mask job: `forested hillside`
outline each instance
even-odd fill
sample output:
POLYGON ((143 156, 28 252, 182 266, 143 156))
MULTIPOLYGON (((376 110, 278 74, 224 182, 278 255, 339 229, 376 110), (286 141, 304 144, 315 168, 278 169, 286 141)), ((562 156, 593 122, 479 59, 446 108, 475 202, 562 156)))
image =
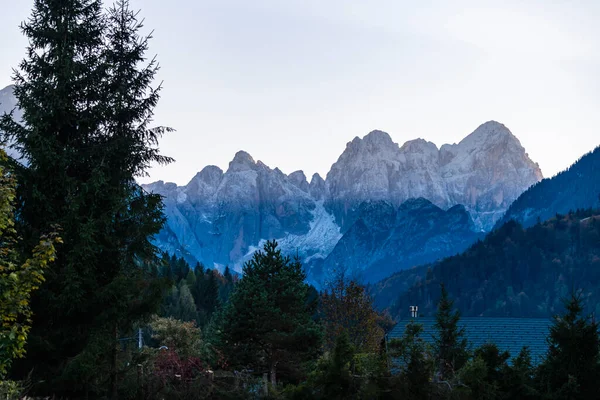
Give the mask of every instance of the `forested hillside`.
POLYGON ((399 287, 399 296, 390 308, 393 316, 407 316, 410 305, 418 305, 422 315, 432 315, 439 295, 439 285, 443 282, 451 295, 456 299, 456 307, 466 316, 549 316, 558 312, 562 307, 562 300, 574 290, 583 289, 583 304, 587 311, 600 313, 600 229, 600 215, 599 211, 581 210, 564 215, 558 215, 546 222, 537 224, 527 229, 514 221, 510 221, 462 254, 445 259, 433 265, 427 275, 406 291, 399 287))
POLYGON ((517 198, 507 211, 504 217, 497 222, 496 229, 512 218, 527 227, 532 226, 539 220, 544 221, 559 213, 566 213, 571 210, 593 208, 600 207, 600 146, 586 154, 566 170, 551 178, 545 179, 535 184, 517 198))

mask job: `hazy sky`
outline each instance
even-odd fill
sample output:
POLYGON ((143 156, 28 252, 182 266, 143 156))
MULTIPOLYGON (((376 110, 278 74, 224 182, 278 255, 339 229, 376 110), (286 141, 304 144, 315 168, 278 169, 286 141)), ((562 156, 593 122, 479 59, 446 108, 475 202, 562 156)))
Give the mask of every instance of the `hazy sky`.
MULTIPOLYGON (((347 142, 374 129, 386 130, 398 144, 419 137, 440 144, 457 142, 482 123, 492 119, 502 122, 518 137, 532 159, 539 163, 545 176, 554 175, 600 143, 600 1, 511 1, 285 0, 132 0, 133 8, 140 8, 148 29, 155 29, 150 54, 157 54, 162 67, 159 78, 165 82, 161 101, 156 111, 156 124, 170 125, 178 130, 161 140, 162 152, 178 160, 173 165, 153 169, 146 182, 159 179, 185 184, 200 168, 211 163, 225 169, 237 150, 247 150, 255 159, 288 173, 302 168, 309 178, 315 171, 324 175, 344 149, 347 142)), ((26 42, 16 26, 28 16, 33 1, 21 0, 4 3, 0 15, 0 88, 10 83, 11 70, 23 56, 26 42)))

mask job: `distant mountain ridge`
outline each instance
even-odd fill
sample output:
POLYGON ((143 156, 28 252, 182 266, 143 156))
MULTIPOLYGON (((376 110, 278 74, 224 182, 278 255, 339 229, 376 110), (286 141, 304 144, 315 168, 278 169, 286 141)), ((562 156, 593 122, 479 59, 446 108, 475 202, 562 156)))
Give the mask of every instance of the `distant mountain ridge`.
POLYGON ((344 229, 354 221, 360 202, 371 200, 385 200, 397 207, 409 198, 426 198, 439 207, 446 209, 461 203, 472 216, 477 228, 488 231, 524 189, 541 180, 543 176, 537 164, 531 161, 517 138, 503 125, 492 120, 483 124, 457 144, 443 145, 439 150, 433 143, 420 139, 408 141, 400 147, 383 131, 373 131, 362 139, 356 138, 348 144, 345 150, 328 174, 326 181, 329 189, 328 208, 332 209, 337 220, 344 229))
POLYGON ((566 170, 561 172, 554 177, 545 179, 534 185, 519 196, 509 208, 501 220, 497 222, 496 227, 500 227, 504 223, 512 219, 517 221, 526 227, 532 226, 538 221, 544 221, 559 213, 563 214, 572 210, 592 208, 600 208, 600 146, 583 156, 566 170))
MULTIPOLYGON (((531 161, 517 139, 502 125, 494 121, 484 124, 458 144, 442 146, 440 150, 433 144, 420 140, 410 141, 400 147, 383 131, 373 131, 362 139, 356 138, 350 142, 325 179, 315 173, 309 182, 302 171, 285 174, 277 168, 271 168, 242 151, 237 153, 225 172, 214 166, 205 167, 185 187, 160 181, 143 186, 148 190, 164 195, 168 220, 166 228, 156 240, 159 247, 217 267, 229 265, 240 271, 242 263, 266 240, 276 238, 286 253, 300 256, 313 280, 322 279, 333 265, 351 264, 350 268, 369 280, 369 273, 378 277, 432 258, 424 255, 444 256, 455 254, 480 237, 479 232, 489 229, 521 192, 542 177, 539 167, 531 161), (431 208, 449 218, 423 218, 423 227, 440 223, 440 230, 428 229, 418 232, 418 225, 401 228, 403 221, 396 221, 396 214, 411 219, 399 211, 406 201, 415 198, 425 199, 431 208), (354 249, 365 249, 369 246, 359 239, 373 240, 385 248, 367 250, 363 255, 376 256, 380 259, 360 266, 335 246, 351 243, 354 249), (355 226, 366 206, 373 208, 373 215, 389 212, 389 221, 366 218, 355 226), (380 223, 387 224, 386 239, 369 237, 380 223), (415 239, 411 248, 402 236, 409 235, 415 239)), ((429 212, 424 208, 416 211, 414 220, 419 220, 416 214, 429 212)))
MULTIPOLYGON (((238 152, 225 172, 216 166, 205 166, 185 187, 160 181, 142 186, 147 190, 164 195, 167 224, 154 241, 162 250, 184 256, 191 262, 201 261, 210 267, 221 268, 228 264, 237 270, 266 239, 277 239, 285 253, 299 255, 310 271, 323 271, 323 266, 351 262, 336 256, 329 256, 343 236, 349 234, 342 243, 354 243, 353 247, 365 249, 365 243, 356 242, 357 238, 369 236, 379 223, 376 218, 363 218, 364 234, 356 223, 364 210, 363 203, 382 204, 382 210, 372 210, 375 216, 391 206, 394 216, 408 199, 425 198, 444 215, 461 215, 460 224, 453 226, 441 224, 451 231, 458 228, 452 240, 442 239, 447 233, 425 229, 421 239, 425 247, 421 248, 414 243, 412 248, 400 240, 403 233, 416 237, 420 234, 410 227, 399 229, 403 222, 394 220, 388 233, 393 236, 380 243, 383 249, 374 249, 368 253, 387 261, 361 266, 360 271, 386 272, 412 265, 425 252, 452 254, 460 249, 479 232, 489 230, 521 192, 543 178, 538 165, 530 160, 517 138, 503 125, 492 120, 483 124, 457 144, 444 145, 439 149, 433 144, 422 139, 412 140, 399 147, 384 131, 373 131, 363 138, 354 137, 324 179, 316 173, 309 181, 302 170, 287 175, 277 168, 273 169, 242 151, 238 152), (391 257, 399 256, 403 261, 392 262, 391 257), (432 247, 433 240, 445 241, 432 247), (457 205, 464 205, 459 209, 452 209, 457 205)), ((11 87, 0 92, 0 112, 12 110, 16 104, 11 87)), ((417 212, 429 213, 425 208, 417 212)), ((427 224, 439 223, 432 219, 427 224)))

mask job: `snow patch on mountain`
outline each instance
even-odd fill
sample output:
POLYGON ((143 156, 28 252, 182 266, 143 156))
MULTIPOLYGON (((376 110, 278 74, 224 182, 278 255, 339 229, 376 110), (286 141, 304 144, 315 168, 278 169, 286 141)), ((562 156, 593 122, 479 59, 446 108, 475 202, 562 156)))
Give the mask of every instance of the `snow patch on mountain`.
MULTIPOLYGON (((305 265, 317 259, 325 259, 337 244, 342 236, 340 228, 335 222, 334 216, 326 211, 323 200, 315 202, 315 207, 312 211, 312 218, 309 231, 303 235, 290 234, 281 239, 277 239, 278 245, 284 255, 294 256, 298 255, 305 265)), ((262 249, 267 240, 262 238, 256 246, 250 246, 248 251, 241 261, 235 265, 236 271, 241 271, 241 266, 245 262, 249 260, 256 251, 262 249)))

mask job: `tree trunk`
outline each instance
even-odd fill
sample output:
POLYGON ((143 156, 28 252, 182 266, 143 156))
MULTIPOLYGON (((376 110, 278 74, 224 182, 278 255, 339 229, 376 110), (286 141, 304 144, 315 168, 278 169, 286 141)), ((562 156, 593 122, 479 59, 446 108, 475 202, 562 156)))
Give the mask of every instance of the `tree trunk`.
POLYGON ((270 375, 271 384, 274 388, 276 385, 276 368, 277 362, 273 361, 271 364, 270 375))

